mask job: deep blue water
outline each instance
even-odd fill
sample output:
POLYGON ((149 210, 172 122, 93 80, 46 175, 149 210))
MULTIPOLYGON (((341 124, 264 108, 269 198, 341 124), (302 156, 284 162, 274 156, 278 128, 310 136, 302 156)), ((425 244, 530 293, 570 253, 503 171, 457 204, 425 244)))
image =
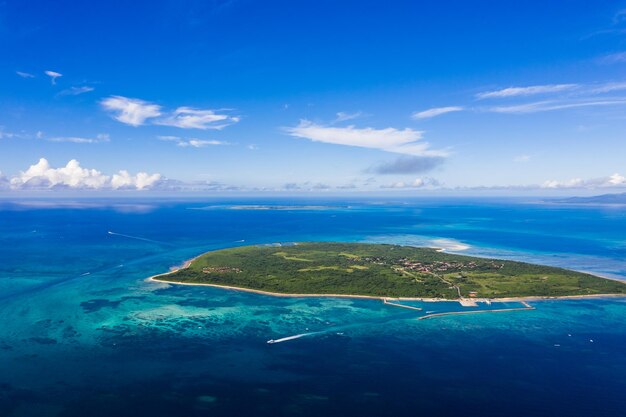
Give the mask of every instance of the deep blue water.
MULTIPOLYGON (((521 201, 454 200, 356 201, 324 200, 249 200, 125 201, 0 201, 0 416, 22 417, 153 416, 457 416, 626 416, 626 299, 535 302, 533 311, 444 317, 416 321, 420 314, 369 300, 276 298, 212 288, 181 287, 145 282, 146 278, 207 250, 245 244, 322 240, 361 241, 443 246, 465 253, 508 258, 574 268, 626 280, 626 210, 622 208, 583 207, 531 204, 521 201), (270 346, 265 341, 305 333, 314 334, 270 346), (273 206, 266 210, 247 210, 235 207, 248 204, 273 206)), ((463 309, 456 303, 424 303, 424 310, 447 311, 463 309)))

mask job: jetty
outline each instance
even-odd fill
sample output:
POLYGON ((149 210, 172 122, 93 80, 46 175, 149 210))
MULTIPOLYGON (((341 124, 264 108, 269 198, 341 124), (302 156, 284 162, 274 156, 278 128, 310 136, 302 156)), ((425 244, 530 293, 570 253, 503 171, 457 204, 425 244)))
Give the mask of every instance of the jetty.
POLYGON ((469 311, 449 312, 435 313, 426 315, 418 318, 418 320, 430 319, 430 318, 446 316, 453 315, 463 315, 483 313, 495 313, 506 312, 521 311, 534 310, 535 308, 525 301, 520 302, 524 306, 516 308, 496 309, 480 310, 469 311))

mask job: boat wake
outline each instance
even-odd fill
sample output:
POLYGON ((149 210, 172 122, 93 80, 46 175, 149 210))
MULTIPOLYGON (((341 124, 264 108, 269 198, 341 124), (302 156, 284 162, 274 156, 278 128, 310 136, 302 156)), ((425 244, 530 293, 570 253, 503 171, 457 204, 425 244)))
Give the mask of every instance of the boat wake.
POLYGON ((126 238, 144 241, 168 246, 175 246, 169 243, 155 240, 146 238, 118 233, 110 231, 108 231, 107 234, 115 236, 125 237, 126 238))
POLYGON ((312 332, 310 333, 304 333, 286 337, 278 339, 271 339, 266 342, 270 344, 280 343, 296 339, 307 336, 312 335, 319 333, 323 333, 321 332, 312 332))

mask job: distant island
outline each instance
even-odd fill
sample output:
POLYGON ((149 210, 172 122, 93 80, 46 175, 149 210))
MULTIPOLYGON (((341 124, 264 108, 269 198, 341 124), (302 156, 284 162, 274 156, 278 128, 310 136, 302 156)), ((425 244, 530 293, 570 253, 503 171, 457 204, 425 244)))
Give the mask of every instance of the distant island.
POLYGON ((458 300, 589 296, 626 294, 626 283, 565 269, 512 261, 481 258, 446 253, 436 249, 380 244, 320 242, 307 242, 285 246, 269 245, 240 247, 208 252, 188 262, 179 269, 149 278, 152 280, 191 285, 210 285, 278 295, 306 296, 321 295, 458 300))
POLYGON ((554 200, 550 200, 546 202, 560 204, 585 205, 626 205, 626 193, 610 193, 612 194, 607 194, 585 197, 573 197, 562 199, 554 200))

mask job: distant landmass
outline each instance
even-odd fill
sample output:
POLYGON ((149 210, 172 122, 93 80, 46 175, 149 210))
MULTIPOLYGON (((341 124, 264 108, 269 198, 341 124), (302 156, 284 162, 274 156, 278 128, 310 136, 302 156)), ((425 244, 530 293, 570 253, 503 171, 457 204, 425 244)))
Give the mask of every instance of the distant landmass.
POLYGON ((270 245, 241 247, 209 252, 188 262, 180 269, 150 278, 159 281, 228 287, 280 295, 343 295, 379 297, 431 298, 452 300, 480 298, 587 296, 602 294, 626 294, 626 283, 564 269, 519 262, 472 257, 446 253, 436 249, 380 244, 310 242, 281 246, 270 245))
POLYGON ((549 201, 555 203, 572 204, 612 204, 619 205, 626 204, 626 193, 613 193, 611 194, 607 194, 595 196, 585 197, 573 197, 564 199, 556 200, 549 201))

